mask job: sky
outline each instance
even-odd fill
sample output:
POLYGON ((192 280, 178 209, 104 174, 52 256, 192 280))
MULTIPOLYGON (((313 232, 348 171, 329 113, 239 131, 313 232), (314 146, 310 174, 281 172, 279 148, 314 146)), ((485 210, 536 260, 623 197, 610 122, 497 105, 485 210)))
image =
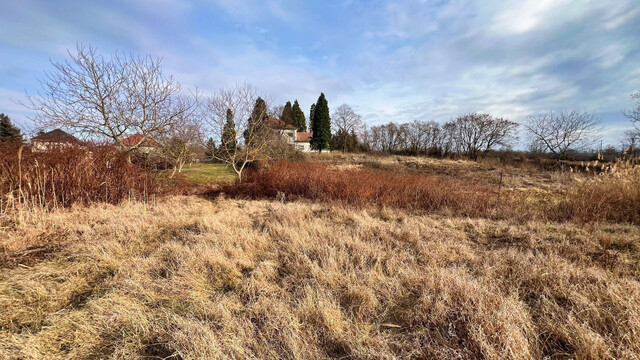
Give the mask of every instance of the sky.
POLYGON ((444 122, 462 114, 479 111, 521 122, 528 116, 550 111, 576 109, 595 113, 601 119, 604 144, 618 145, 624 130, 632 126, 621 112, 634 106, 630 95, 640 89, 640 1, 636 0, 408 0, 332 1, 188 0, 82 1, 60 0, 0 0, 0 109, 26 130, 33 129, 29 110, 19 104, 26 94, 36 94, 45 71, 52 70, 51 62, 64 61, 79 42, 90 45, 107 55, 119 51, 162 57, 164 72, 173 74, 186 90, 196 88, 211 94, 221 88, 244 82, 253 84, 279 104, 298 99, 305 113, 323 91, 332 109, 345 102, 358 112, 368 126, 391 122, 408 122, 417 119, 444 122))

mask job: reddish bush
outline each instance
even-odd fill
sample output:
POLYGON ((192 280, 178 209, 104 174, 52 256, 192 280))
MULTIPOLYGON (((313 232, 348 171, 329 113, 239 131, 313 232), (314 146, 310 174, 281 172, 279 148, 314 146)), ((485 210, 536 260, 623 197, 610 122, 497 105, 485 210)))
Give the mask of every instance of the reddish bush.
POLYGON ((125 199, 141 199, 157 191, 158 187, 149 172, 131 163, 127 155, 111 147, 100 147, 96 146, 53 149, 42 152, 33 152, 27 145, 2 143, 0 147, 0 195, 2 199, 2 209, 20 204, 48 207, 67 207, 77 203, 86 204, 97 202, 118 203, 125 199))
POLYGON ((496 189, 467 182, 436 176, 398 174, 386 171, 369 169, 339 168, 319 163, 303 162, 294 163, 284 161, 270 164, 248 173, 243 183, 222 187, 222 191, 232 196, 264 197, 273 198, 280 196, 298 196, 315 200, 336 200, 358 205, 373 205, 425 210, 450 210, 462 215, 476 215, 485 214, 494 207, 496 198, 496 189))

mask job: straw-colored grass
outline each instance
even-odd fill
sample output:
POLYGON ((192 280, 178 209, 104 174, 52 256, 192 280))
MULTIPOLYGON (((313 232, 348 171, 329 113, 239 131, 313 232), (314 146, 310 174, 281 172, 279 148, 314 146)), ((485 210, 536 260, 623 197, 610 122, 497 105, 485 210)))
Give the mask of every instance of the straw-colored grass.
POLYGON ((476 358, 498 359, 562 358, 637 358, 640 353, 640 228, 629 225, 596 226, 539 222, 518 222, 414 214, 399 210, 292 202, 225 200, 208 201, 196 197, 169 197, 154 204, 130 203, 101 205, 35 214, 17 223, 5 223, 0 232, 0 359, 112 359, 321 358, 476 358))

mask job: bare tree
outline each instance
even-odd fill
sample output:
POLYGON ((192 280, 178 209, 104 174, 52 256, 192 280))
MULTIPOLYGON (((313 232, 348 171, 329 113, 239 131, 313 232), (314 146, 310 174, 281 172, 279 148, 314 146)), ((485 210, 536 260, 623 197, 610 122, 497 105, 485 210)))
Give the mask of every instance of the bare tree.
POLYGON ((636 92, 631 95, 631 99, 635 101, 635 103, 634 108, 628 111, 623 112, 634 124, 637 130, 640 132, 640 91, 636 92))
POLYGON ((282 116, 285 105, 275 105, 273 107, 272 105, 269 111, 269 115, 274 116, 274 117, 280 119, 282 116))
MULTIPOLYGON (((361 116, 356 113, 348 104, 343 104, 337 107, 332 116, 332 124, 335 128, 334 133, 339 133, 344 136, 349 134, 354 133, 362 126, 361 116)), ((347 142, 343 140, 343 154, 346 150, 347 142)))
POLYGON ((568 151, 584 147, 594 143, 598 139, 597 130, 599 119, 594 114, 572 110, 559 113, 552 112, 535 116, 528 117, 524 125, 530 135, 531 147, 541 149, 552 154, 557 161, 565 159, 568 151))
POLYGON ((371 147, 374 150, 391 153, 404 150, 405 142, 405 135, 402 127, 395 123, 391 122, 390 123, 373 127, 369 130, 370 134, 371 147))
POLYGON ((260 96, 256 88, 249 84, 237 84, 230 88, 223 88, 215 95, 211 97, 208 103, 211 129, 225 143, 231 143, 230 134, 235 137, 234 146, 220 146, 213 156, 216 159, 230 165, 236 173, 238 180, 242 181, 242 172, 250 162, 268 158, 268 148, 275 139, 268 122, 268 107, 264 96, 260 96), (225 125, 229 123, 229 114, 231 114, 231 122, 236 131, 225 130, 225 125))
POLYGON ((450 122, 450 130, 453 135, 453 140, 456 144, 457 150, 472 159, 477 160, 480 156, 485 154, 497 146, 506 146, 515 135, 518 124, 503 118, 497 118, 493 117, 488 114, 478 114, 474 113, 461 116, 450 122))
POLYGON ((78 44, 75 53, 68 52, 71 59, 60 63, 52 63, 54 70, 46 73, 41 83, 41 91, 35 96, 28 96, 26 106, 36 111, 34 119, 41 127, 63 127, 92 138, 104 138, 111 139, 122 148, 135 149, 152 137, 157 137, 177 123, 197 107, 197 92, 193 98, 180 97, 181 85, 171 76, 166 76, 162 73, 161 59, 149 57, 137 57, 117 53, 109 57, 100 56, 95 48, 78 44), (139 132, 142 136, 139 142, 126 147, 122 141, 124 136, 139 132))
POLYGON ((640 142, 640 133, 636 129, 632 129, 624 132, 624 136, 621 145, 624 155, 629 156, 637 156, 639 151, 638 150, 638 145, 640 142))
MULTIPOLYGON (((634 108, 628 111, 625 111, 624 114, 633 122, 634 128, 625 132, 625 138, 624 142, 629 142, 628 140, 634 139, 632 146, 635 153, 636 146, 635 142, 640 136, 640 91, 632 94, 631 99, 635 101, 634 108)), ((629 147, 629 144, 626 145, 629 147)))
POLYGON ((179 124, 173 126, 163 133, 162 141, 161 154, 173 167, 172 173, 169 177, 174 177, 176 173, 181 173, 184 166, 187 162, 193 162, 197 155, 198 150, 203 144, 203 135, 202 126, 198 117, 191 115, 181 119, 179 124))
POLYGON ((406 143, 408 152, 415 155, 426 154, 430 149, 435 149, 437 137, 439 136, 440 130, 439 125, 432 121, 427 122, 418 120, 414 120, 413 122, 403 125, 405 133, 406 143))

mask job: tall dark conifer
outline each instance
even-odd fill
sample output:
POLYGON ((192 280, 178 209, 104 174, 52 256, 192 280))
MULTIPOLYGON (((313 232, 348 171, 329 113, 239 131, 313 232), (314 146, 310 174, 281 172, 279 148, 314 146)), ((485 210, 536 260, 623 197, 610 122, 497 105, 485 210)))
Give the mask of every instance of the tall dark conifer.
POLYGON ((237 133, 233 112, 229 108, 226 113, 226 121, 223 128, 221 139, 221 150, 228 154, 234 152, 237 146, 237 138, 236 140, 237 133))
POLYGON ((313 126, 314 116, 316 104, 314 104, 316 103, 312 104, 310 108, 309 123, 309 127, 313 132, 313 126))
POLYGON ((256 141, 264 136, 267 136, 269 128, 268 123, 269 119, 268 112, 268 108, 266 102, 260 97, 258 97, 251 115, 248 120, 247 127, 243 134, 246 146, 254 146, 256 141))
POLYGON ((292 106, 291 102, 289 100, 285 105, 282 112, 281 119, 283 121, 288 124, 293 125, 295 126, 293 113, 292 106))
POLYGON ((323 92, 316 103, 314 108, 312 122, 312 129, 313 133, 311 141, 311 147, 320 152, 323 150, 327 150, 330 148, 331 136, 331 122, 329 109, 327 101, 323 92))
POLYGON ((299 132, 305 132, 307 131, 306 120, 304 113, 301 109, 299 104, 297 100, 295 100, 293 106, 292 110, 293 114, 294 124, 299 132))

